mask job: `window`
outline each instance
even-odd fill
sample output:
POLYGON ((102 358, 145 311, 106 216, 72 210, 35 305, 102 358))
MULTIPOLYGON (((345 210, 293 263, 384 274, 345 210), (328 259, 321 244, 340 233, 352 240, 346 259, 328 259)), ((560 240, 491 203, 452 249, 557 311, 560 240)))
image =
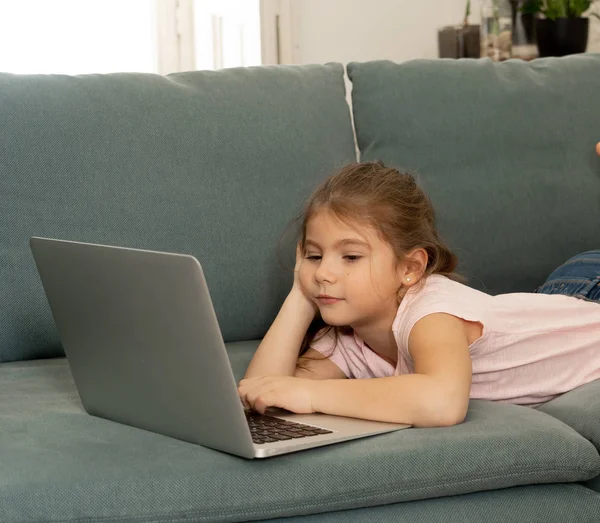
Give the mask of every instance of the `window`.
POLYGON ((260 29, 259 0, 194 0, 193 4, 195 65, 195 69, 216 69, 227 67, 258 65, 262 64, 260 29))
POLYGON ((272 37, 277 19, 278 1, 271 0, 4 0, 0 2, 0 18, 3 27, 0 33, 0 71, 20 74, 43 73, 74 74, 124 72, 144 72, 164 74, 179 71, 255 65, 263 63, 264 47, 261 43, 261 31, 271 41, 268 56, 273 57, 276 44, 272 37), (268 29, 261 27, 261 8, 268 29))
POLYGON ((101 73, 123 71, 158 72, 157 51, 157 12, 155 0, 15 0, 0 2, 0 19, 2 23, 0 34, 0 71, 15 73, 57 73, 68 74, 101 73))

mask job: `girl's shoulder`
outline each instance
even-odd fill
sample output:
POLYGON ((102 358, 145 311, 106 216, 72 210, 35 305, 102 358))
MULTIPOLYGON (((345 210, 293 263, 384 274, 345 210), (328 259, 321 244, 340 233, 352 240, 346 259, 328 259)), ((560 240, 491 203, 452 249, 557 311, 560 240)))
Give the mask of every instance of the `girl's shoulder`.
POLYGON ((399 347, 407 349, 408 345, 408 338, 411 330, 418 321, 429 314, 440 313, 447 313, 469 321, 487 323, 487 311, 491 303, 492 296, 472 288, 464 284, 439 274, 434 274, 426 277, 410 288, 400 303, 392 328, 399 347))
POLYGON ((403 300, 407 305, 410 304, 426 302, 433 299, 438 300, 448 300, 457 301, 466 297, 470 299, 488 299, 492 296, 486 293, 473 288, 465 284, 440 274, 433 274, 423 278, 408 290, 403 300))

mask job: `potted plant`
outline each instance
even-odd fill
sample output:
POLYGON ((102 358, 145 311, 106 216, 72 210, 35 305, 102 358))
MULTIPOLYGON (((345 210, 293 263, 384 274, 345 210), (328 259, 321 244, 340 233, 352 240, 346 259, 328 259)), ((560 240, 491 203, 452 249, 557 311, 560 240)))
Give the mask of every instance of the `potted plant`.
MULTIPOLYGON (((536 31, 539 56, 563 56, 571 54, 582 53, 586 51, 589 31, 589 18, 583 16, 591 7, 596 0, 528 0, 523 4, 522 12, 529 14, 540 14, 544 16, 536 20, 536 31)), ((593 12, 589 14, 600 18, 598 14, 593 12)))
POLYGON ((469 20, 471 9, 471 1, 467 0, 465 8, 465 12, 462 23, 457 25, 442 27, 438 32, 438 46, 440 58, 479 58, 479 25, 470 25, 469 20))

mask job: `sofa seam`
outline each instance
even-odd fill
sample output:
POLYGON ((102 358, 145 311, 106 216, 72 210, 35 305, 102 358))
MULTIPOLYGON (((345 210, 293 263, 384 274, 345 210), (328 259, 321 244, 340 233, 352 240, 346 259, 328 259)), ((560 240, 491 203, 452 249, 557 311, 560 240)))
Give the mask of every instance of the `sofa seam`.
MULTIPOLYGON (((161 521, 171 523, 177 523, 181 521, 189 521, 190 517, 203 521, 207 521, 216 516, 225 515, 221 509, 217 513, 214 509, 211 513, 202 515, 191 513, 185 516, 174 516, 175 519, 169 518, 167 513, 163 514, 149 514, 132 516, 128 515, 103 517, 97 518, 93 516, 89 517, 70 519, 45 520, 49 523, 72 523, 94 521, 101 523, 106 522, 121 521, 127 519, 131 521, 161 521)), ((374 498, 373 493, 377 490, 373 489, 367 494, 360 495, 344 493, 343 495, 317 503, 310 502, 301 504, 296 503, 292 504, 288 503, 284 505, 272 505, 276 509, 304 508, 328 506, 350 500, 366 500, 374 498)), ((462 485, 471 483, 476 481, 503 478, 508 478, 521 475, 528 476, 543 472, 547 473, 564 472, 564 469, 539 469, 531 472, 519 472, 490 476, 474 479, 465 480, 456 482, 450 479, 455 485, 462 485)), ((379 492, 377 497, 384 495, 392 495, 399 492, 417 493, 433 486, 421 486, 416 488, 396 490, 383 493, 379 492)), ((443 495, 439 497, 448 497, 478 492, 489 492, 500 489, 522 486, 528 486, 532 484, 522 484, 505 487, 498 487, 485 490, 443 495)), ((233 517, 260 515, 258 510, 247 510, 227 514, 233 517)), ((576 488, 573 484, 558 482, 539 482, 540 485, 549 485, 556 484, 576 488)), ((391 502, 392 503, 401 503, 435 498, 420 498, 419 499, 391 502)), ((581 488, 594 493, 591 489, 582 486, 581 488)), ((582 471, 582 469, 571 469, 571 471, 582 471)), ((277 516, 270 516, 266 519, 273 519, 277 516)), ((352 509, 348 507, 339 509, 343 510, 352 509)), ((352 507, 356 508, 370 508, 368 507, 352 507)))

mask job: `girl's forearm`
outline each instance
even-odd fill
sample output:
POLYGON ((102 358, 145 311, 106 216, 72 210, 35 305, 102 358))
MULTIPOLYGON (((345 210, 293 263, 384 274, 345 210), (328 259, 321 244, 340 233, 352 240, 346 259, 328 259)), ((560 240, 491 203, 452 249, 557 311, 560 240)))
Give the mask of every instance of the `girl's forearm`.
POLYGON ((294 288, 284 302, 276 318, 258 347, 246 371, 244 379, 270 375, 293 376, 295 371, 301 345, 308 328, 315 315, 314 306, 309 303, 308 299, 294 288))
POLYGON ((454 425, 463 422, 468 406, 468 398, 453 397, 435 378, 421 374, 405 375, 381 378, 359 379, 335 379, 314 381, 313 388, 313 407, 316 412, 379 421, 410 424, 416 427, 434 427, 454 425))

